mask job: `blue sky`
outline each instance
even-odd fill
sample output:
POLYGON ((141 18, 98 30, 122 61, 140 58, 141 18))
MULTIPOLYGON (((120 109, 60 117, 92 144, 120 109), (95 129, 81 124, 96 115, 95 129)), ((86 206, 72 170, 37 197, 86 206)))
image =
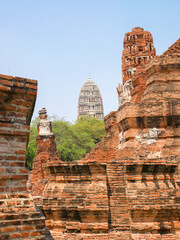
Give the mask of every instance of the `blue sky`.
POLYGON ((102 95, 104 106, 105 115, 114 110, 117 110, 118 102, 116 87, 121 80, 121 58, 124 34, 129 31, 134 27, 139 26, 152 33, 157 54, 161 54, 180 37, 180 0, 159 0, 153 1, 131 0, 127 1, 121 0, 13 0, 0 0, 0 73, 16 76, 25 77, 38 80, 38 93, 34 115, 35 118, 39 109, 46 106, 49 115, 57 115, 69 121, 75 121, 77 116, 77 110, 78 98, 81 87, 88 77, 90 72, 93 79, 98 85, 102 95))

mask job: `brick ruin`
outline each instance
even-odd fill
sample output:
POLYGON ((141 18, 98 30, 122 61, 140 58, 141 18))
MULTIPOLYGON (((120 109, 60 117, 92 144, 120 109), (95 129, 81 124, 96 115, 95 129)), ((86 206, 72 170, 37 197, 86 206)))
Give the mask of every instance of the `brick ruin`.
POLYGON ((59 154, 56 149, 55 138, 55 137, 52 131, 52 127, 51 123, 47 118, 47 113, 45 108, 43 108, 43 109, 39 111, 39 116, 40 120, 37 126, 38 130, 38 135, 36 139, 37 143, 37 149, 36 156, 33 160, 33 168, 32 172, 30 172, 28 181, 27 185, 28 189, 31 193, 32 196, 37 196, 33 198, 35 200, 37 204, 41 204, 39 200, 40 200, 40 196, 42 196, 44 189, 45 186, 48 181, 49 176, 46 170, 46 164, 50 162, 60 161, 59 158, 59 154))
MULTIPOLYGON (((29 191, 33 194, 33 199, 45 215, 45 223, 51 234, 52 239, 67 240, 109 240, 175 240, 180 239, 180 204, 179 200, 180 172, 180 125, 180 39, 173 44, 167 51, 160 56, 156 56, 151 34, 141 28, 135 28, 125 35, 122 59, 123 85, 119 84, 117 89, 119 101, 119 109, 110 113, 104 118, 106 131, 106 135, 84 159, 70 163, 59 160, 50 123, 47 119, 45 108, 40 111, 40 120, 37 141, 38 146, 37 155, 33 164, 33 171, 28 185, 29 191)), ((3 181, 4 187, 0 186, 4 192, 0 195, 4 196, 1 206, 3 206, 4 216, 8 216, 7 196, 13 198, 12 189, 7 190, 7 186, 15 185, 21 182, 25 183, 26 178, 23 173, 23 180, 11 179, 5 179, 9 173, 9 169, 3 181), (11 192, 9 196, 7 191, 11 192)), ((7 147, 3 147, 7 140, 1 132, 3 138, 1 142, 2 149, 6 149, 4 156, 1 160, 1 170, 5 172, 13 161, 8 159, 7 147)), ((32 99, 24 112, 24 122, 18 129, 28 124, 32 111, 32 99)), ((18 145, 24 152, 16 153, 16 158, 20 154, 22 166, 11 167, 16 171, 23 168, 24 162, 25 145, 18 145)), ((4 102, 10 106, 18 105, 12 99, 4 102)), ((18 139, 23 138, 25 143, 28 135, 19 134, 18 139)), ((26 204, 23 208, 29 217, 28 208, 26 204)), ((23 100, 27 102, 26 98, 32 94, 25 94, 23 100)), ((25 185, 21 193, 27 195, 25 185)), ((0 128, 6 132, 8 125, 0 128)), ((16 116, 18 107, 12 111, 16 116)), ((6 116, 10 110, 5 107, 6 116)), ((23 227, 18 221, 17 228, 23 227)), ((7 93, 8 99, 14 95, 7 93)), ((11 132, 11 137, 15 139, 15 134, 11 132)), ((38 229, 35 224, 31 225, 34 229, 38 229)), ((25 90, 35 94, 35 91, 25 90)), ((42 219, 40 226, 44 227, 42 219)), ((37 218, 40 217, 36 210, 37 218)), ((28 237, 32 240, 37 238, 28 237)))
POLYGON ((156 54, 156 51, 153 44, 153 38, 151 33, 147 31, 144 31, 144 29, 139 27, 132 28, 132 32, 129 32, 125 34, 123 46, 122 61, 122 75, 123 85, 127 81, 131 79, 135 72, 141 73, 140 72, 144 69, 144 65, 148 63, 156 54))
POLYGON ((35 102, 37 91, 37 81, 11 76, 0 75, 0 240, 15 239, 34 239, 39 240, 45 239, 45 219, 36 207, 31 196, 26 189, 26 183, 28 176, 28 172, 25 168, 25 157, 29 134, 29 126, 35 102))

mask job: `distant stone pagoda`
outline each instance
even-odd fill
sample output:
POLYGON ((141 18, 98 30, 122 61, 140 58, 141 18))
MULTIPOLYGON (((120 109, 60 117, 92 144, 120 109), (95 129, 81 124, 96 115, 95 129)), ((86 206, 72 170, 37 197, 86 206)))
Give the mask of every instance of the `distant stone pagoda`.
POLYGON ((104 117, 103 106, 102 98, 98 87, 94 81, 90 78, 88 78, 88 79, 83 85, 80 92, 78 103, 78 118, 82 116, 85 116, 94 117, 98 119, 103 120, 104 117))

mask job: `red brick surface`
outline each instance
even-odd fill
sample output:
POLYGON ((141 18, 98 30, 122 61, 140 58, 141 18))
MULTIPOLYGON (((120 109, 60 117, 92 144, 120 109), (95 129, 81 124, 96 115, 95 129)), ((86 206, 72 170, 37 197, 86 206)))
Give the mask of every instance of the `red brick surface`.
POLYGON ((30 195, 26 190, 26 183, 28 176, 28 172, 25 168, 25 156, 29 133, 29 126, 36 98, 37 81, 10 76, 0 75, 0 239, 4 240, 11 239, 45 239, 44 232, 45 228, 44 219, 37 210, 30 195))
POLYGON ((42 196, 43 191, 46 184, 48 180, 49 176, 47 173, 46 169, 46 165, 50 162, 55 161, 60 161, 59 159, 59 155, 56 149, 56 147, 54 139, 54 135, 52 136, 45 137, 41 136, 38 136, 36 140, 37 140, 37 156, 34 158, 33 163, 33 169, 31 174, 30 172, 30 178, 28 182, 28 190, 31 192, 32 196, 42 196))

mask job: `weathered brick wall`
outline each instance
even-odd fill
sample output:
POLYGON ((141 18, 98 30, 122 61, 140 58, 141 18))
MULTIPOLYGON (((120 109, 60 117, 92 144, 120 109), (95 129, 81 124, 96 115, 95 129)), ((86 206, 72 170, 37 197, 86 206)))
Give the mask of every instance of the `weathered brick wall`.
POLYGON ((177 54, 180 55, 180 37, 175 43, 168 48, 168 50, 163 53, 162 56, 169 56, 167 55, 171 56, 173 55, 177 56, 177 54))
POLYGON ((57 160, 59 163, 59 157, 56 149, 56 145, 54 139, 54 135, 52 136, 47 136, 49 137, 43 136, 39 136, 36 138, 37 144, 37 156, 34 158, 33 163, 33 169, 31 173, 30 174, 28 182, 28 189, 30 192, 32 196, 38 196, 38 201, 40 195, 41 197, 45 186, 48 181, 49 176, 46 170, 46 165, 50 162, 54 161, 53 162, 57 160))
POLYGON ((29 133, 29 126, 35 102, 37 89, 37 81, 10 76, 0 75, 0 239, 45 239, 44 234, 44 219, 37 210, 30 195, 26 192, 26 183, 28 176, 28 172, 25 168, 25 156, 29 133))
POLYGON ((112 162, 107 165, 108 189, 109 207, 109 232, 108 239, 123 240, 131 240, 130 224, 129 211, 127 203, 126 188, 126 184, 124 176, 124 167, 122 163, 117 160, 112 162))
POLYGON ((109 212, 109 203, 107 189, 107 183, 106 166, 105 164, 81 163, 74 162, 69 164, 67 163, 49 163, 47 166, 52 177, 46 186, 43 196, 43 210, 46 216, 46 225, 55 239, 97 239, 96 237, 100 235, 103 239, 107 239, 109 212))
POLYGON ((132 239, 180 239, 180 224, 179 219, 180 215, 179 192, 179 187, 176 180, 176 174, 178 166, 178 156, 180 155, 179 140, 179 118, 180 110, 179 105, 180 87, 180 58, 177 56, 167 56, 165 57, 155 57, 146 67, 147 81, 145 90, 140 103, 133 102, 123 108, 117 115, 120 130, 124 139, 118 152, 116 158, 119 158, 125 167, 124 176, 127 185, 126 192, 127 202, 129 206, 131 235, 132 239))

